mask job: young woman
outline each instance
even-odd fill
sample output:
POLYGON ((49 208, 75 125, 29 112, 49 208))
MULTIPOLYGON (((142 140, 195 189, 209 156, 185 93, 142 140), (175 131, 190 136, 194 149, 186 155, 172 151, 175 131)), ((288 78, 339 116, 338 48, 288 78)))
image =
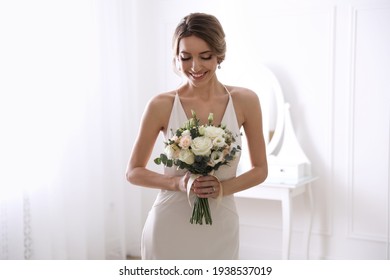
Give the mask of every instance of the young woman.
MULTIPOLYGON (((211 15, 200 13, 193 13, 183 18, 175 30, 173 41, 174 62, 184 79, 183 84, 175 90, 157 95, 151 99, 145 110, 139 132, 129 160, 126 175, 130 184, 161 189, 149 214, 142 233, 141 254, 143 259, 237 259, 239 248, 239 223, 233 194, 261 183, 267 178, 267 165, 260 103, 257 95, 249 89, 233 86, 226 86, 218 80, 216 72, 225 58, 226 47, 224 31, 218 19, 211 15), (214 125, 223 124, 238 136, 242 127, 246 135, 252 168, 238 177, 236 173, 239 156, 228 165, 224 165, 217 170, 213 176, 203 176, 196 179, 190 187, 190 197, 208 198, 213 220, 213 225, 198 225, 189 223, 192 211, 187 198, 187 185, 189 173, 176 167, 164 168, 163 175, 146 168, 159 133, 163 132, 167 140, 171 135, 171 130, 175 131, 192 116, 192 109, 203 124, 207 123, 209 112, 214 114, 214 125), (222 197, 218 204, 216 199, 221 193, 222 197)), ((242 142, 239 135, 236 140, 238 145, 242 142)))

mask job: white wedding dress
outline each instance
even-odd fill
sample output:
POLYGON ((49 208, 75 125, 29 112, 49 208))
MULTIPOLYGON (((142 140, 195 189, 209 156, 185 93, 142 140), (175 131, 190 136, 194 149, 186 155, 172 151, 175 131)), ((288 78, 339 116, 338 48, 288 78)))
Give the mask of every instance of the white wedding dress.
MULTIPOLYGON (((158 195, 149 213, 143 230, 141 248, 142 259, 159 259, 163 260, 182 259, 215 259, 219 260, 230 259, 238 259, 239 243, 239 222, 233 195, 224 196, 217 206, 217 199, 209 199, 212 221, 212 225, 191 224, 190 219, 192 211, 185 192, 161 190, 158 195)), ((187 119, 178 94, 176 94, 165 139, 171 137, 171 130, 176 131, 187 119)), ((229 100, 222 121, 233 133, 237 134, 236 143, 241 146, 241 137, 232 99, 229 92, 229 100)), ((239 159, 239 152, 236 159, 228 165, 221 166, 214 174, 222 181, 236 176, 236 172, 239 159)), ((186 172, 173 167, 164 169, 165 174, 181 175, 186 172)), ((190 198, 193 203, 195 197, 192 193, 190 198)))

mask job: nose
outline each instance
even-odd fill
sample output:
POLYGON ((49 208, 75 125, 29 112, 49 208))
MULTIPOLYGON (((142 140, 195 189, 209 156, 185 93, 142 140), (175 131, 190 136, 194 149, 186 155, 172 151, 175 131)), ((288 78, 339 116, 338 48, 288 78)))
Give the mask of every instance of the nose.
POLYGON ((200 70, 200 63, 198 59, 197 58, 193 58, 192 63, 191 70, 195 72, 198 72, 196 71, 200 70))

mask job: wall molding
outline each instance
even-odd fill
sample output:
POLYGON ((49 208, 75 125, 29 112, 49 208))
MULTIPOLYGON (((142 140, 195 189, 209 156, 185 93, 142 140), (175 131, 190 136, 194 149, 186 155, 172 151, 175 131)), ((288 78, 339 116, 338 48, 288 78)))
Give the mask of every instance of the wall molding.
POLYGON ((7 206, 5 201, 0 201, 0 260, 4 260, 9 259, 9 255, 8 234, 8 225, 7 221, 8 217, 7 210, 7 206))
POLYGON ((334 231, 334 218, 333 207, 331 207, 330 202, 332 197, 335 197, 335 173, 334 169, 335 155, 335 122, 335 107, 335 77, 336 59, 335 52, 336 46, 337 10, 337 6, 332 6, 330 14, 330 22, 329 57, 328 80, 329 78, 328 86, 328 90, 330 98, 329 104, 330 108, 328 109, 330 116, 329 115, 330 131, 327 133, 330 135, 331 141, 329 142, 328 151, 329 157, 328 161, 332 167, 330 171, 330 186, 327 195, 326 207, 328 212, 328 229, 322 234, 327 236, 331 236, 334 231))
MULTIPOLYGON (((390 9, 390 7, 387 2, 387 5, 369 6, 365 5, 359 6, 350 6, 350 27, 349 50, 350 54, 349 73, 349 86, 348 97, 349 105, 348 112, 349 110, 348 131, 348 167, 347 184, 348 188, 347 207, 348 205, 347 214, 347 238, 356 239, 368 241, 383 242, 389 243, 390 224, 389 226, 390 208, 389 204, 390 198, 390 183, 388 179, 388 208, 387 219, 388 223, 387 228, 387 235, 367 233, 368 232, 357 231, 354 227, 355 218, 354 214, 355 204, 354 200, 355 186, 355 172, 354 167, 355 157, 354 153, 355 149, 355 143, 354 138, 356 126, 355 120, 356 112, 355 108, 356 96, 356 58, 358 25, 358 13, 362 11, 373 11, 386 9, 390 9)), ((389 244, 387 247, 387 251, 389 251, 389 244)), ((389 156, 389 163, 390 161, 390 154, 389 156)), ((389 252, 387 256, 389 259, 389 252)))

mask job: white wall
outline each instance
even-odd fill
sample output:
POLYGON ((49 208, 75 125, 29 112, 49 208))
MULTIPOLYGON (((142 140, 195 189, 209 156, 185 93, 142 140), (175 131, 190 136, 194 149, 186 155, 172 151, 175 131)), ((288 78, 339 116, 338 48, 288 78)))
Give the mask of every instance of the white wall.
MULTIPOLYGON (((204 1, 149 0, 145 1, 132 1, 134 5, 124 5, 125 15, 132 16, 136 35, 127 42, 135 48, 137 57, 133 65, 137 70, 133 96, 137 106, 131 105, 137 115, 129 121, 129 143, 134 140, 141 112, 149 98, 157 93, 175 88, 179 81, 171 68, 171 37, 175 26, 184 15, 197 11, 212 13, 218 17, 224 26, 227 37, 228 51, 220 73, 221 82, 245 86, 242 81, 250 77, 256 78, 256 66, 262 63, 268 66, 279 79, 287 102, 291 103, 291 113, 297 136, 303 148, 313 165, 313 171, 320 179, 313 185, 315 204, 314 223, 310 254, 313 259, 389 259, 389 144, 390 140, 389 103, 390 43, 390 1, 371 0, 351 1, 346 0, 330 1, 272 1, 204 1)), ((247 200, 238 198, 237 203, 241 220, 241 257, 245 259, 278 259, 281 255, 281 211, 278 202, 247 200)), ((143 223, 155 196, 155 191, 133 187, 128 190, 128 244, 129 254, 138 255, 139 241, 143 223)), ((294 219, 292 245, 292 258, 301 258, 300 244, 303 226, 303 201, 299 197, 294 200, 294 219)))

